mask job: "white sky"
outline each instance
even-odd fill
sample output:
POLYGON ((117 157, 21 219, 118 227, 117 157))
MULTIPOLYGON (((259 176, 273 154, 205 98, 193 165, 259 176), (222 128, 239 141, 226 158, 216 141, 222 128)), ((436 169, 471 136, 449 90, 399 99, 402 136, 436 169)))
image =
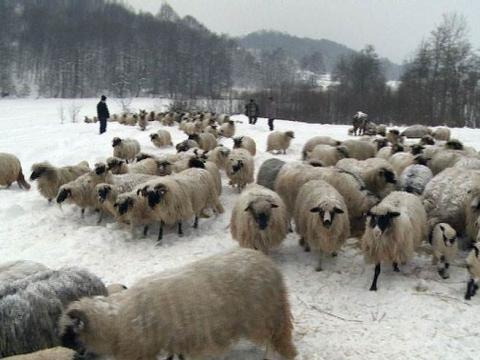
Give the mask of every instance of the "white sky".
MULTIPOLYGON (((417 46, 441 20, 442 13, 455 12, 465 15, 470 29, 469 38, 476 49, 480 48, 480 0, 169 0, 168 2, 181 16, 192 15, 213 31, 236 36, 263 29, 280 30, 300 37, 323 38, 344 44, 354 49, 360 49, 366 44, 373 44, 380 55, 400 63, 408 56, 412 55, 417 46)), ((156 13, 164 0, 123 0, 136 9, 156 13)))

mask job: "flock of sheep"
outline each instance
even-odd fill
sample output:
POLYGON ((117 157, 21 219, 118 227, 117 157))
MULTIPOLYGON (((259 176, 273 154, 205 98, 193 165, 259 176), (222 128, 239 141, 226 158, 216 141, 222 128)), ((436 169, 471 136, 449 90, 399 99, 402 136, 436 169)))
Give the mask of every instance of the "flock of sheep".
MULTIPOLYGON (((94 359, 96 354, 113 356, 117 359, 151 359, 163 354, 167 359, 217 355, 228 350, 237 339, 244 338, 267 346, 267 359, 274 352, 286 359, 295 359, 296 351, 292 339, 292 316, 282 275, 267 254, 281 244, 289 232, 296 231, 302 250, 318 253, 317 271, 324 269, 323 259, 327 256, 336 257, 348 238, 355 236, 367 262, 375 265, 371 290, 376 290, 382 263, 391 263, 395 272, 410 259, 423 244, 431 243, 432 262, 443 279, 448 278, 449 265, 458 257, 458 248, 469 251, 466 262, 470 277, 465 296, 468 300, 477 292, 480 275, 479 217, 480 213, 480 154, 450 136, 450 129, 415 125, 401 132, 380 127, 380 134, 342 141, 325 136, 316 136, 305 142, 299 161, 285 162, 281 158, 296 135, 291 131, 275 131, 268 134, 266 150, 280 155, 262 162, 255 182, 256 140, 247 136, 235 136, 235 122, 227 115, 208 112, 160 113, 142 111, 137 115, 112 116, 113 121, 146 129, 149 121, 158 121, 165 127, 150 135, 151 143, 160 149, 174 146, 167 127, 178 125, 187 138, 176 145, 176 153, 147 154, 141 151, 141 144, 133 139, 114 138, 112 156, 91 168, 87 162, 59 168, 47 162, 33 164, 30 180, 36 181, 39 193, 49 201, 74 203, 84 213, 87 208, 99 212, 99 224, 106 215, 130 228, 134 237, 138 226, 147 235, 150 225, 159 224, 158 242, 166 229, 174 228, 182 236, 184 223, 191 221, 196 229, 201 219, 223 213, 222 196, 222 172, 240 193, 233 206, 230 222, 231 236, 242 248, 198 261, 179 269, 163 272, 141 280, 128 289, 118 283, 106 288, 99 278, 81 269, 48 270, 41 265, 22 261, 0 265, 0 314, 7 325, 0 327, 0 358, 40 351, 14 359, 94 359), (221 145, 218 138, 233 138, 233 148, 221 145), (54 347, 62 345, 77 352, 54 347)), ((0 154, 0 184, 9 187, 15 180, 21 188, 29 189, 19 161, 13 154, 0 154)))

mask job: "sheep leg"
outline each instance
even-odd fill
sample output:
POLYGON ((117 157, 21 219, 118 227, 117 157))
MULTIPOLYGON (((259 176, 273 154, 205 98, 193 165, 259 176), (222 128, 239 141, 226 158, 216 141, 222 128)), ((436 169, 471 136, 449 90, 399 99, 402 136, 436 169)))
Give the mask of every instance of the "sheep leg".
POLYGON ((475 283, 474 279, 472 277, 467 284, 467 290, 465 296, 465 300, 470 300, 473 295, 473 290, 475 283))
POLYGON ((160 223, 158 236, 157 241, 157 243, 161 241, 163 237, 163 229, 164 223, 162 220, 160 223))
POLYGON ((374 276, 372 284, 370 288, 370 291, 377 291, 377 284, 378 276, 380 275, 381 269, 381 264, 379 263, 377 263, 375 267, 374 274, 374 276))
POLYGON ((52 199, 50 197, 48 200, 49 205, 50 204, 52 203, 52 199))
POLYGON ((319 272, 322 271, 322 255, 320 252, 318 259, 317 265, 315 269, 315 271, 319 272))
POLYGON ((84 207, 82 210, 81 208, 81 217, 83 220, 85 212, 85 211, 84 207))
POLYGON ((144 226, 143 236, 146 237, 148 233, 149 226, 147 225, 144 226))
POLYGON ((197 229, 198 228, 198 224, 199 220, 198 216, 195 216, 193 228, 197 229))
POLYGON ((331 255, 333 258, 338 256, 337 252, 332 252, 331 255))
POLYGON ((397 262, 393 262, 393 271, 396 272, 400 272, 400 270, 398 266, 398 263, 397 262))
POLYGON ((183 236, 182 223, 180 220, 178 223, 178 234, 179 236, 183 236))
POLYGON ((444 279, 448 279, 449 277, 447 270, 449 266, 449 265, 446 261, 445 255, 444 257, 443 254, 440 258, 440 263, 438 267, 438 274, 444 279))
POLYGON ((102 211, 100 211, 98 220, 97 221, 97 225, 100 225, 101 224, 103 220, 104 212, 102 211))

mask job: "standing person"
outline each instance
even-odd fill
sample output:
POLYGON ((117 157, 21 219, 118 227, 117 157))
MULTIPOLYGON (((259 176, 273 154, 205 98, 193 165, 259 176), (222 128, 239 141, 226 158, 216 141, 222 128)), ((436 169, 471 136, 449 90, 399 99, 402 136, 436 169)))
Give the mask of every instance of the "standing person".
POLYGON ((107 122, 107 120, 110 116, 108 108, 106 102, 107 97, 104 95, 101 96, 101 100, 97 105, 97 116, 99 120, 100 124, 100 134, 106 132, 107 122))
POLYGON ((259 108, 257 104, 255 103, 254 99, 250 99, 250 101, 249 103, 245 105, 245 114, 249 119, 249 124, 256 124, 258 116, 259 116, 259 108))
POLYGON ((266 116, 268 119, 268 124, 270 131, 273 131, 274 129, 274 121, 276 117, 276 104, 272 96, 271 95, 268 99, 267 105, 266 116))

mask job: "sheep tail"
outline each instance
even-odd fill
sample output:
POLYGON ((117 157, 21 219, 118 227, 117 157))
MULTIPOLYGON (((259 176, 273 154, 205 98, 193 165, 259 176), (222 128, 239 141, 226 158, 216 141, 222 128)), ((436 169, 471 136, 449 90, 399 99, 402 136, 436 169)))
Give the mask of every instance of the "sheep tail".
POLYGON ((22 169, 20 169, 20 172, 17 179, 17 183, 18 183, 20 187, 26 190, 30 190, 30 185, 25 179, 24 175, 22 171, 22 169))
POLYGON ((271 342, 274 349, 279 354, 286 359, 290 360, 296 358, 297 352, 292 340, 293 323, 293 319, 290 308, 288 300, 288 295, 285 290, 283 297, 281 307, 282 307, 281 311, 282 315, 281 321, 278 327, 274 331, 271 342))

